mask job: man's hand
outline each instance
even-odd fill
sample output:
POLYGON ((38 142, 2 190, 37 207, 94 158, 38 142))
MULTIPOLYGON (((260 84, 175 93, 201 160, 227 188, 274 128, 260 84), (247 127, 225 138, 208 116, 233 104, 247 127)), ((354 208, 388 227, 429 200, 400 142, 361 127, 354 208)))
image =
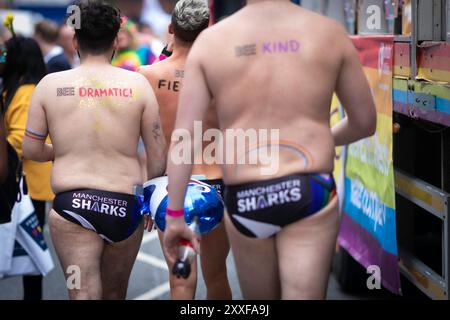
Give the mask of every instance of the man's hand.
POLYGON ((166 228, 164 233, 163 244, 163 248, 165 252, 170 263, 173 264, 175 263, 178 257, 178 246, 179 242, 183 239, 187 240, 191 242, 195 251, 200 255, 200 241, 199 236, 192 231, 185 222, 184 217, 174 218, 166 216, 166 228))

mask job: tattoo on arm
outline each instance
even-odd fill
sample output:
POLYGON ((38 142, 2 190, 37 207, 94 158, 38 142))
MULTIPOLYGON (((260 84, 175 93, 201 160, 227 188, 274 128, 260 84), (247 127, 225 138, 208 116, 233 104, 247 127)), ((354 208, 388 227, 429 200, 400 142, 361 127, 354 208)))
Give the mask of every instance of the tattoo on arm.
POLYGON ((48 134, 44 134, 46 135, 36 133, 29 130, 26 130, 25 132, 25 136, 31 139, 41 141, 45 141, 47 137, 48 134))
POLYGON ((153 138, 156 140, 161 137, 162 133, 161 130, 161 126, 159 121, 155 121, 153 124, 153 131, 152 129, 153 134, 153 138))

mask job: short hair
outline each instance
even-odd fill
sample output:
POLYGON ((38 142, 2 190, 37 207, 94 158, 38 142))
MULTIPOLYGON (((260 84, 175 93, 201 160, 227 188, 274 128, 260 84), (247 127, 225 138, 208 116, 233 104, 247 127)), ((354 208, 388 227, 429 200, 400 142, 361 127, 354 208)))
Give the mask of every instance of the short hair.
POLYGON ((111 49, 113 43, 121 27, 121 13, 119 9, 105 0, 80 0, 75 3, 80 9, 81 14, 80 18, 81 28, 75 28, 75 36, 78 42, 81 51, 92 54, 101 54, 111 49))
POLYGON ((172 15, 172 24, 175 37, 185 42, 194 42, 201 32, 208 27, 210 18, 209 8, 206 0, 179 0, 176 5, 172 15))
POLYGON ((59 28, 58 24, 52 21, 48 20, 44 20, 36 24, 35 29, 35 34, 40 36, 45 42, 50 43, 56 43, 58 39, 59 35, 59 28))

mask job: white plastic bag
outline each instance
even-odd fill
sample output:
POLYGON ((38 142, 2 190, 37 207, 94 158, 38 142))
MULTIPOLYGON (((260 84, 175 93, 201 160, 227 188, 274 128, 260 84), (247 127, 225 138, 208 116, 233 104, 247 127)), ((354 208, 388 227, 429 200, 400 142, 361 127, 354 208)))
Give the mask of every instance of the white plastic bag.
POLYGON ((16 238, 18 242, 25 250, 35 264, 41 274, 45 276, 54 268, 54 264, 51 255, 50 251, 47 246, 44 237, 42 228, 41 228, 30 197, 27 195, 23 195, 22 201, 20 203, 20 210, 18 210, 17 229, 16 238))
POLYGON ((5 240, 0 246, 1 253, 0 254, 1 264, 0 274, 6 277, 28 275, 36 275, 41 274, 45 276, 55 267, 49 250, 45 242, 43 231, 39 225, 36 213, 30 197, 22 193, 22 197, 20 202, 16 202, 12 212, 12 223, 3 226, 0 230, 0 241, 5 240), (2 235, 2 231, 6 232, 2 235))
POLYGON ((39 275, 40 272, 36 265, 28 254, 18 241, 15 241, 11 267, 4 275, 6 277, 20 276, 29 275, 39 275))
POLYGON ((4 274, 11 269, 12 265, 14 247, 16 235, 17 223, 17 215, 11 215, 11 222, 6 224, 0 224, 0 275, 4 274))

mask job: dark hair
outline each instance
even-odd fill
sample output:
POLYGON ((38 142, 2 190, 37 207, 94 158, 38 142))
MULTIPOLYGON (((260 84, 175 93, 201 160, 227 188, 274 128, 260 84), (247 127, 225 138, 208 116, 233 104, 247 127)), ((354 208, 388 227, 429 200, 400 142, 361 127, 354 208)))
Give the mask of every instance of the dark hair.
POLYGON ((36 41, 30 38, 18 36, 12 38, 5 43, 7 54, 3 72, 3 83, 2 100, 1 98, 3 112, 6 112, 7 109, 19 87, 23 85, 32 84, 37 85, 47 73, 47 71, 42 52, 36 41))
POLYGON ((58 24, 54 23, 53 21, 45 20, 43 21, 38 23, 35 27, 35 34, 40 36, 45 42, 50 43, 56 43, 58 39, 59 35, 59 28, 58 24))
POLYGON ((80 8, 81 18, 80 16, 81 28, 75 30, 75 35, 81 50, 86 53, 95 54, 101 54, 109 50, 121 27, 121 15, 120 10, 111 4, 103 0, 81 0, 74 3, 80 8))

